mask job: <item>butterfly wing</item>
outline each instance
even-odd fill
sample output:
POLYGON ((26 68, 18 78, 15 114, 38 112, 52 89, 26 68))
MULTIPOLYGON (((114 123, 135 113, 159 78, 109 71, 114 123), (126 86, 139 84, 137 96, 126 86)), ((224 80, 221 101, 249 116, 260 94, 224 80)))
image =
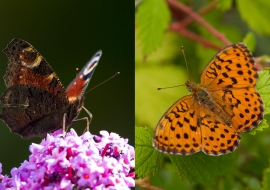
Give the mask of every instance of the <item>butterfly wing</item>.
POLYGON ((215 113, 205 106, 197 106, 200 112, 198 120, 198 126, 200 127, 201 131, 201 139, 202 137, 201 144, 201 148, 203 152, 209 155, 213 155, 216 156, 225 154, 234 151, 238 145, 240 141, 240 136, 236 131, 235 129, 225 123, 218 117, 216 117, 215 113))
POLYGON ((158 150, 164 153, 185 155, 192 154, 201 150, 209 155, 219 155, 234 151, 240 141, 240 137, 237 132, 214 115, 214 113, 204 106, 200 105, 198 101, 194 99, 192 95, 189 95, 182 98, 172 105, 167 112, 163 115, 158 124, 154 133, 153 146, 158 150))
POLYGON ((28 139, 37 136, 41 137, 48 133, 57 129, 61 127, 63 122, 63 116, 66 111, 66 107, 69 104, 64 104, 59 98, 54 96, 49 92, 37 87, 29 85, 13 85, 4 91, 0 99, 0 100, 3 105, 1 109, 0 118, 5 122, 12 132, 17 134, 24 138, 24 139, 28 139))
POLYGON ((72 102, 76 100, 77 99, 82 97, 88 85, 96 67, 97 67, 99 60, 102 54, 102 51, 100 50, 95 54, 79 73, 77 77, 70 83, 66 90, 69 100, 69 102, 72 102))
POLYGON ((232 126, 234 127, 237 132, 249 131, 258 125, 263 118, 264 110, 264 106, 260 95, 255 88, 258 76, 258 74, 254 66, 254 60, 251 53, 244 44, 238 43, 227 47, 216 55, 214 57, 206 67, 201 77, 201 85, 204 86, 211 95, 212 99, 222 108, 231 119, 232 126))
POLYGON ((8 126, 12 132, 20 135, 24 138, 30 138, 36 136, 41 136, 62 126, 63 116, 69 103, 67 95, 63 86, 59 79, 48 63, 35 48, 25 41, 18 39, 13 39, 4 50, 8 58, 8 66, 4 78, 7 88, 1 96, 0 100, 3 105, 1 109, 0 117, 8 126))
POLYGON ((161 118, 154 132, 153 145, 159 151, 171 154, 177 154, 186 155, 191 154, 197 152, 201 150, 201 129, 197 125, 197 120, 199 112, 197 111, 199 104, 195 103, 192 96, 189 95, 182 98, 173 104, 161 118))
POLYGON ((238 89, 229 89, 222 91, 215 91, 211 93, 213 99, 217 104, 221 106, 228 116, 230 116, 232 125, 237 132, 246 132, 251 130, 259 124, 263 118, 264 110, 264 105, 260 95, 254 87, 238 89))
POLYGON ((241 43, 237 43, 229 46, 224 49, 214 56, 210 62, 206 67, 203 72, 201 76, 201 85, 206 87, 208 91, 212 91, 221 90, 228 88, 240 88, 253 87, 256 85, 258 74, 254 66, 254 60, 250 52, 245 45, 241 43))
POLYGON ((64 103, 68 103, 68 98, 66 94, 65 89, 58 77, 51 67, 48 63, 34 47, 27 42, 23 40, 19 39, 13 39, 3 51, 7 55, 8 59, 8 66, 4 77, 5 83, 8 88, 14 85, 28 85, 37 87, 42 88, 46 91, 51 93, 56 96, 64 103))

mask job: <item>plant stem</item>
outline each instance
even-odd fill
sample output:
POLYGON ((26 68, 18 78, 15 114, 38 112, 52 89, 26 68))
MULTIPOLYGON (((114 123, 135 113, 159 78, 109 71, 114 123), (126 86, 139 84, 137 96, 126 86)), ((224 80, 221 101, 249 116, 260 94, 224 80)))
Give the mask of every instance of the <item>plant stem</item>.
MULTIPOLYGON (((176 0, 167 0, 168 4, 173 7, 176 8, 190 16, 193 19, 203 26, 205 28, 226 46, 230 45, 231 43, 224 35, 219 32, 207 22, 198 14, 191 9, 187 6, 180 2, 176 0)), ((187 31, 183 32, 186 33, 186 32, 187 31)))

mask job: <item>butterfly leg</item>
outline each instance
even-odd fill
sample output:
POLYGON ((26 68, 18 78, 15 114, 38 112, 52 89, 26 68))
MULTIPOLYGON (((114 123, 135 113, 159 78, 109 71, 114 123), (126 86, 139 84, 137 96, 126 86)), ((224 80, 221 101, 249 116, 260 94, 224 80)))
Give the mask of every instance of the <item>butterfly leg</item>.
POLYGON ((64 130, 69 130, 68 129, 68 126, 67 129, 66 128, 66 121, 67 115, 68 114, 64 113, 63 118, 63 132, 68 132, 64 130))
POLYGON ((73 120, 73 122, 78 122, 84 120, 86 120, 87 124, 86 128, 85 128, 84 132, 89 131, 89 126, 92 120, 93 115, 92 115, 90 111, 88 110, 83 106, 82 107, 86 112, 89 116, 89 118, 87 117, 86 117, 79 119, 73 120), (90 120, 88 119, 90 118, 90 120))
MULTIPOLYGON (((89 121, 87 117, 87 125, 86 130, 89 131, 89 126, 92 120, 93 115, 92 115, 90 111, 88 111, 83 105, 82 107, 86 112, 89 116, 90 120, 89 121)), ((84 132, 85 132, 85 131, 84 130, 84 132)))
POLYGON ((89 125, 90 123, 88 117, 83 117, 85 118, 82 118, 74 120, 73 121, 72 123, 77 122, 83 121, 86 120, 87 124, 87 125, 83 133, 86 133, 84 132, 89 131, 89 125))

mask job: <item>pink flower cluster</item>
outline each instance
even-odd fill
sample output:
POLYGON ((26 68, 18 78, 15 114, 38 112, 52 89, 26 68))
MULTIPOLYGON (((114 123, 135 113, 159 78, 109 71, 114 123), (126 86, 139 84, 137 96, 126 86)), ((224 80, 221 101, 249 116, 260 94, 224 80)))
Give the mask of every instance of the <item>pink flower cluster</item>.
POLYGON ((125 190, 135 186, 135 170, 135 157, 134 148, 128 144, 128 139, 123 139, 117 134, 104 131, 100 132, 101 136, 95 136, 86 131, 82 136, 78 136, 75 130, 71 129, 66 135, 60 130, 48 135, 40 144, 32 144, 30 147, 31 154, 28 161, 24 161, 19 168, 13 168, 11 171, 12 178, 2 175, 2 165, 0 162, 0 190, 5 189, 53 189, 63 189, 67 190, 78 189, 92 189, 99 190, 106 189, 110 190, 118 189, 125 190))

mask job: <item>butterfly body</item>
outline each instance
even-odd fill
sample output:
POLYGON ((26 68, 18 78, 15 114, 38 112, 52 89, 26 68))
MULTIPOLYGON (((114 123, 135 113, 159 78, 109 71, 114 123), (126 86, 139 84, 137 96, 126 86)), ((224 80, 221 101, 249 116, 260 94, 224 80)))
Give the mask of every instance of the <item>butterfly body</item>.
POLYGON ((216 116, 220 120, 228 125, 231 125, 230 117, 227 114, 215 101, 216 100, 212 99, 211 95, 207 90, 206 88, 199 84, 193 83, 189 81, 187 81, 186 84, 187 87, 192 94, 194 101, 198 101, 198 104, 212 111, 216 116))
POLYGON ((205 68, 201 77, 201 84, 197 84, 187 81, 186 85, 191 94, 183 97, 173 104, 165 113, 159 121, 154 134, 153 145, 159 151, 171 154, 175 154, 186 155, 201 151, 209 155, 222 155, 235 150, 240 141, 240 133, 249 131, 258 125, 263 118, 264 106, 260 95, 255 88, 256 83, 258 76, 256 69, 254 67, 254 59, 244 44, 238 43, 227 47, 216 55, 205 68))
POLYGON ((18 134, 24 138, 27 139, 37 136, 43 137, 47 133, 59 129, 63 124, 64 113, 66 115, 65 125, 68 126, 76 119, 80 112, 84 103, 84 98, 83 94, 87 86, 97 64, 98 60, 101 56, 101 52, 98 52, 90 61, 74 80, 66 90, 53 70, 46 60, 28 43, 19 39, 13 39, 4 51, 9 59, 8 66, 4 78, 7 88, 3 93, 0 99, 1 103, 3 106, 0 118, 5 122, 12 132, 18 134), (88 78, 82 78, 82 72, 88 73, 88 78), (93 67, 90 72, 87 68, 92 66, 93 67), (74 89, 79 89, 76 91, 72 90, 74 89))

